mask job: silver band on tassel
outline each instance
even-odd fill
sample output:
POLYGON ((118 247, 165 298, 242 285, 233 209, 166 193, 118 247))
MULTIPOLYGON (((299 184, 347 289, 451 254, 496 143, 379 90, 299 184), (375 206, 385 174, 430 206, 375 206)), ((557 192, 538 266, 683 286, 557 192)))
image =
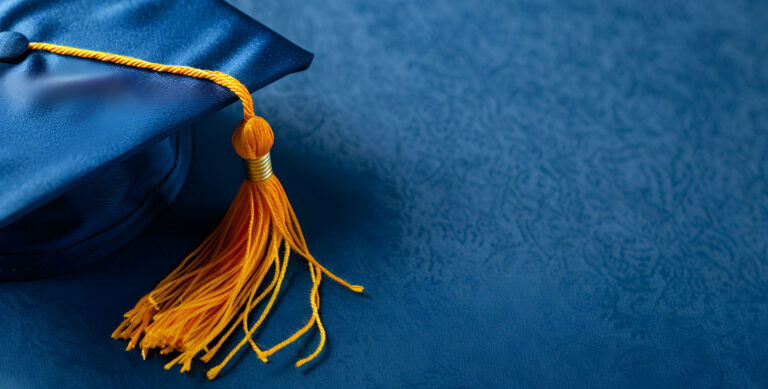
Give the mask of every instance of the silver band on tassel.
POLYGON ((246 179, 252 182, 261 182, 270 178, 273 174, 270 153, 268 153, 261 157, 256 159, 244 159, 244 167, 246 179))

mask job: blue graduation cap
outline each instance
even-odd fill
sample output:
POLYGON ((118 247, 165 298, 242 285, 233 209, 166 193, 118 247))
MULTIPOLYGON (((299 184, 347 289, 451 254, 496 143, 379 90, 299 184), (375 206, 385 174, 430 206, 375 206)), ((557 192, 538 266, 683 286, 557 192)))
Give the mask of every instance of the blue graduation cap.
POLYGON ((315 326, 321 337, 316 350, 298 362, 298 366, 318 355, 326 339, 318 311, 318 287, 324 274, 358 293, 363 287, 348 284, 328 271, 312 257, 281 184, 273 174, 269 152, 273 141, 272 128, 254 112, 250 93, 283 76, 307 68, 312 55, 226 4, 210 0, 202 2, 83 2, 68 0, 46 6, 23 1, 0 4, 0 163, 0 280, 34 279, 64 272, 104 257, 140 231, 164 205, 172 201, 184 181, 191 153, 186 128, 238 99, 243 105, 243 119, 232 137, 234 149, 244 162, 245 179, 221 224, 178 267, 128 311, 112 337, 127 340, 127 349, 139 347, 144 355, 151 350, 174 355, 165 368, 179 365, 186 372, 195 358, 208 362, 240 325, 249 324, 239 343, 207 376, 213 379, 237 350, 248 343, 262 361, 315 326), (313 314, 304 327, 271 349, 260 350, 251 337, 268 314, 282 285, 291 251, 307 259, 313 283, 310 299, 313 314))

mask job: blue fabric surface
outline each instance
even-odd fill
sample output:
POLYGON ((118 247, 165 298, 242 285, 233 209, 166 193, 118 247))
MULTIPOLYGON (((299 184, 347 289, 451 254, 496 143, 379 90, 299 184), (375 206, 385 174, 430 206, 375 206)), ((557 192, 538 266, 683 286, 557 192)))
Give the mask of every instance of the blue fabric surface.
MULTIPOLYGON (((0 280, 33 278, 73 268, 103 256, 142 229, 162 206, 174 198, 185 178, 189 157, 187 148, 174 146, 179 141, 167 137, 237 100, 232 92, 209 81, 160 73, 33 50, 16 59, 0 61, 0 241, 0 280)), ((0 36, 0 58, 4 52, 18 52, 21 33, 31 40, 126 55, 164 64, 178 64, 226 72, 238 79, 253 91, 287 74, 308 67, 312 55, 223 2, 207 0, 193 4, 182 1, 88 1, 74 0, 42 2, 24 0, 0 3, 0 31, 15 31, 0 36)))
MULTIPOLYGON (((346 279, 366 285, 367 297, 356 296, 327 281, 322 286, 322 312, 330 343, 319 361, 306 371, 293 368, 293 361, 315 347, 316 333, 264 365, 249 351, 219 380, 207 383, 198 364, 186 375, 161 370, 166 359, 153 354, 146 362, 107 337, 124 312, 208 233, 220 219, 242 179, 239 160, 230 152, 229 131, 239 122, 239 107, 232 107, 199 125, 190 177, 174 205, 144 233, 108 259, 66 276, 32 283, 0 284, 0 381, 7 387, 200 387, 218 388, 273 387, 622 387, 759 388, 768 386, 768 93, 768 3, 756 1, 673 0, 664 2, 587 0, 383 2, 352 0, 257 2, 241 0, 234 5, 317 54, 311 69, 254 93, 257 108, 275 128, 274 167, 296 209, 311 249, 320 262, 346 279)), ((310 311, 305 301, 310 285, 306 266, 295 260, 286 291, 258 341, 267 347, 299 327, 310 311)))

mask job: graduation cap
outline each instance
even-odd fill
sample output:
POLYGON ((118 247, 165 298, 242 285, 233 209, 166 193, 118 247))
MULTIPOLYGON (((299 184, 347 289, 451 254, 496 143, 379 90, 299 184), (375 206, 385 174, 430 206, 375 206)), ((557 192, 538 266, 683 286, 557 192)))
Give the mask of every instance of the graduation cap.
POLYGON ((243 119, 232 135, 234 150, 243 160, 245 178, 223 219, 216 229, 128 312, 112 337, 127 340, 127 349, 140 348, 144 356, 150 349, 173 355, 165 368, 181 364, 181 372, 189 370, 194 358, 208 363, 240 326, 247 325, 238 344, 207 375, 212 379, 246 342, 262 361, 316 326, 321 338, 315 351, 297 362, 297 367, 317 356, 326 341, 319 315, 319 287, 323 274, 356 292, 363 291, 361 286, 351 285, 329 272, 310 254, 297 219, 271 165, 272 128, 253 111, 251 92, 285 75, 308 67, 312 55, 226 4, 215 1, 187 2, 82 1, 67 0, 43 4, 32 2, 7 2, 0 5, 0 164, 0 280, 34 279, 67 271, 104 257, 142 229, 157 211, 174 198, 184 180, 191 152, 184 133, 192 124, 239 99, 243 106, 243 119), (293 251, 307 260, 313 283, 309 298, 313 314, 304 327, 270 349, 261 350, 251 338, 273 306, 293 251))

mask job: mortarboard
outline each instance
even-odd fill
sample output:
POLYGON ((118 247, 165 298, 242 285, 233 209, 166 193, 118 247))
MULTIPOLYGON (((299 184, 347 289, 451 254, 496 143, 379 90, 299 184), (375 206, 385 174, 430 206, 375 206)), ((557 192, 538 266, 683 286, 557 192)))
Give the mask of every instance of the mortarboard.
POLYGON ((358 293, 363 287, 350 285, 323 268, 309 253, 297 220, 282 187, 272 172, 269 152, 274 138, 270 126, 252 110, 251 92, 287 74, 307 68, 312 55, 227 5, 217 2, 99 2, 63 1, 51 5, 20 1, 0 5, 0 154, 0 280, 34 279, 70 270, 105 256, 141 230, 158 210, 174 198, 185 178, 191 150, 184 129, 238 99, 243 103, 244 118, 231 137, 236 152, 244 161, 245 179, 229 210, 213 233, 129 312, 112 337, 128 340, 128 349, 138 346, 143 354, 152 349, 175 355, 165 368, 179 364, 185 372, 196 357, 208 362, 239 326, 247 327, 241 341, 208 375, 212 379, 240 347, 248 343, 263 361, 316 325, 321 339, 315 351, 296 364, 300 365, 318 355, 325 341, 325 331, 320 321, 318 288, 323 273, 358 293), (251 336, 268 315, 279 290, 292 251, 307 259, 313 282, 310 299, 313 314, 304 327, 271 349, 260 350, 251 336), (259 308, 262 312, 252 319, 249 314, 259 308))

